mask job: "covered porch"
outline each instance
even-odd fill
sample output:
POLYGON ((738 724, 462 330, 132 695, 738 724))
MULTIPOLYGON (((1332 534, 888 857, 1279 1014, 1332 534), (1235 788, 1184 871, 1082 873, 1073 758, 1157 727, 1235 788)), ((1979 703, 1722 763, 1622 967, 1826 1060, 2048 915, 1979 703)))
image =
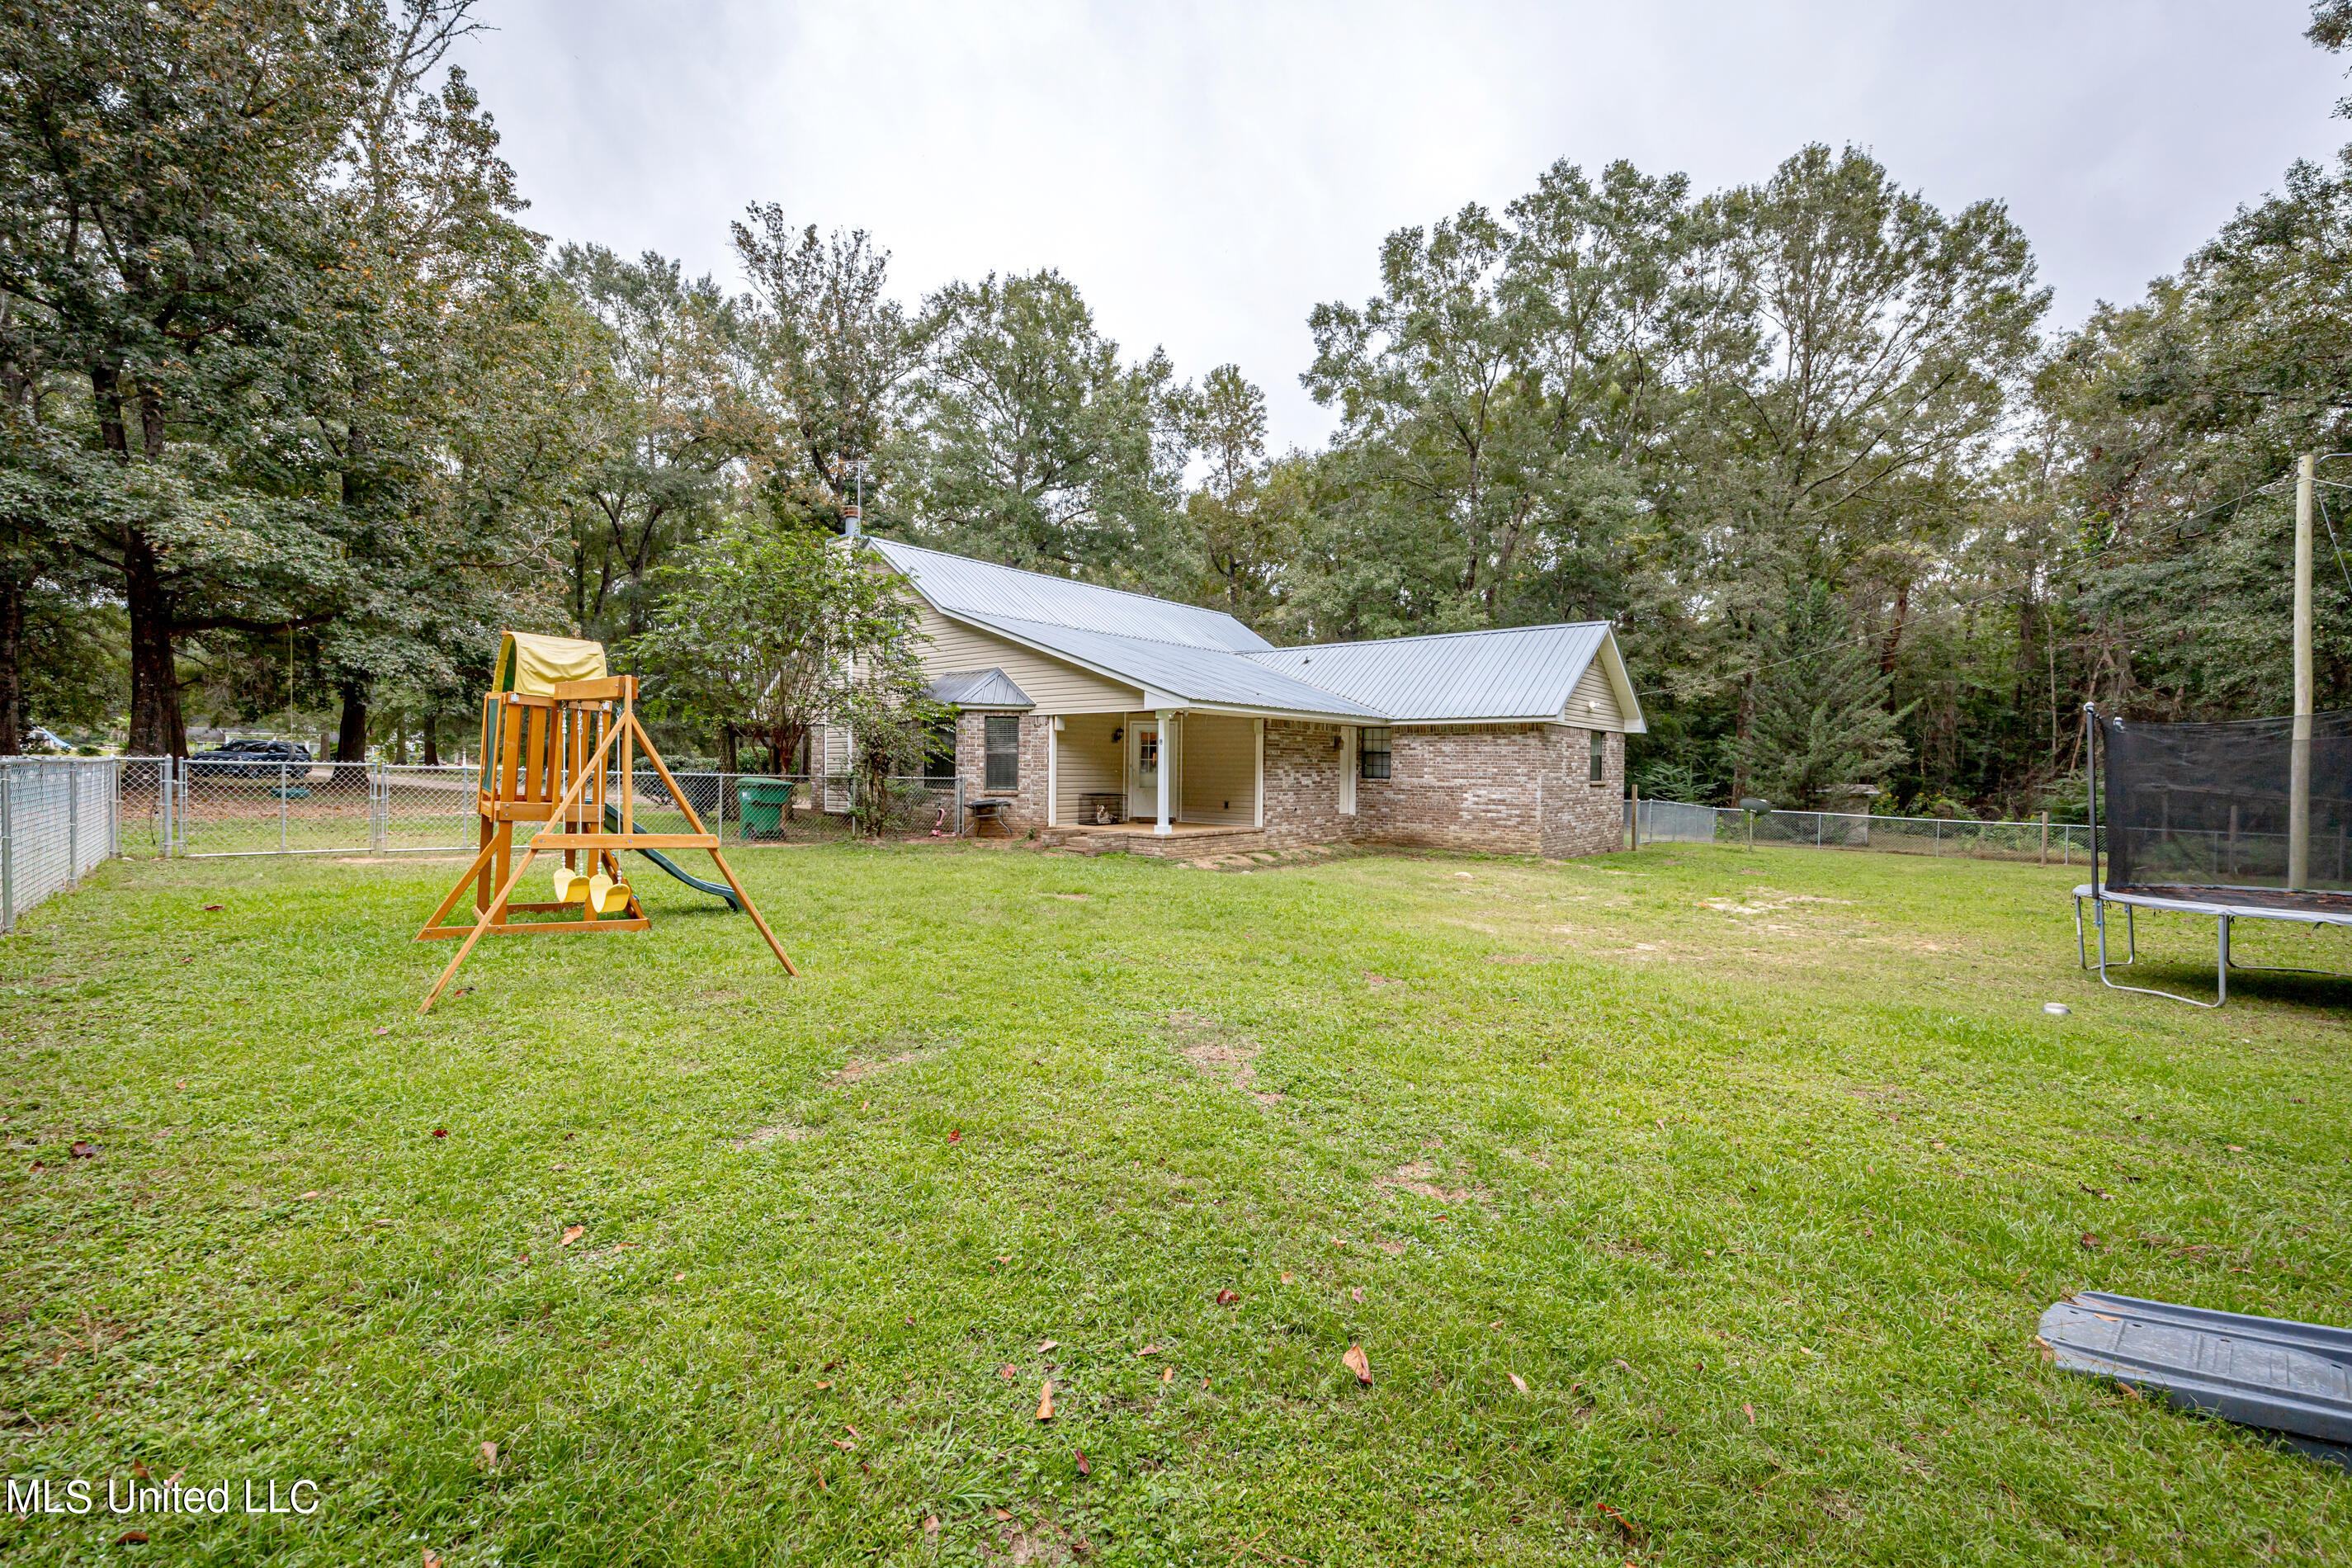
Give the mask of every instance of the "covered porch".
POLYGON ((1249 716, 1195 709, 1157 708, 1146 710, 1057 715, 1049 721, 1047 828, 1160 837, 1256 832, 1264 827, 1264 720, 1249 716))

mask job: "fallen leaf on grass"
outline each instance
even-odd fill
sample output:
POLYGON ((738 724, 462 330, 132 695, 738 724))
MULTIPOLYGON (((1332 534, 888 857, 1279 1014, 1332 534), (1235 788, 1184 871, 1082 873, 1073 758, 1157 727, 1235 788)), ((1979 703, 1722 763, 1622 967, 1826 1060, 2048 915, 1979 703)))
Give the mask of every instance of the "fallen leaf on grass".
POLYGON ((1052 1382, 1048 1379, 1043 1382, 1039 1402, 1034 1418, 1041 1423, 1054 1418, 1053 1388, 1052 1382))
POLYGON ((436 1139, 446 1139, 449 1134, 446 1128, 437 1128, 432 1131, 431 1136, 436 1139))
POLYGON ((998 1521, 1009 1521, 1013 1517, 1010 1510, 1000 1507, 996 1507, 992 1510, 994 1518, 998 1521))
POLYGON ((439 1554, 428 1547, 422 1550, 422 1568, 443 1568, 442 1560, 439 1554))
POLYGON ((2143 1402, 2139 1391, 2133 1385, 2127 1383, 2118 1382, 2115 1385, 2118 1393, 2126 1398, 2136 1403, 2143 1402))
POLYGON ((129 1544, 143 1544, 149 1542, 149 1536, 143 1531, 133 1530, 124 1532, 117 1538, 114 1543, 118 1546, 129 1544))
POLYGON ((842 1438, 832 1439, 832 1445, 837 1448, 845 1451, 853 1450, 856 1445, 853 1441, 842 1438))
POLYGON ((1287 1284, 1293 1281, 1295 1275, 1289 1271, 1283 1271, 1279 1278, 1281 1283, 1287 1284))
POLYGON ((940 1522, 937 1515, 929 1515, 923 1521, 923 1530, 927 1535, 936 1536, 940 1527, 940 1522))
POLYGON ((1139 1357, 1150 1356, 1160 1353, 1160 1347, 1154 1343, 1149 1343, 1136 1352, 1139 1357))
POLYGON ((817 1390, 830 1390, 834 1385, 833 1380, 820 1380, 814 1385, 817 1390))
POLYGON ((1748 1426, 1753 1427, 1756 1424, 1756 1415, 1752 1403, 1743 1402, 1742 1408, 1748 1426))
POLYGON ((1221 1289, 1217 1293, 1215 1299, 1217 1304, 1229 1306, 1237 1302, 1240 1299, 1239 1293, 1230 1289, 1221 1289))
POLYGON ((1051 1339, 1047 1339, 1041 1342, 1036 1353, 1043 1354, 1058 1348, 1058 1342, 1051 1339))
POLYGON ((1082 1449, 1075 1449, 1078 1472, 1082 1477, 1090 1476, 1091 1470, 1089 1462, 1082 1449))
POLYGON ((563 1230, 559 1246, 569 1247, 583 1237, 585 1233, 584 1226, 575 1224, 568 1226, 563 1230))
POLYGON ((674 1275, 674 1282, 683 1282, 688 1277, 686 1272, 681 1271, 674 1275))
POLYGON ((1164 1384, 1171 1382, 1175 1374, 1172 1366, 1163 1366, 1160 1376, 1160 1381, 1164 1384))
POLYGON ((481 1462, 486 1468, 495 1468, 498 1460, 499 1448, 496 1442, 485 1440, 480 1447, 481 1462))
POLYGON ((208 904, 202 907, 205 912, 214 912, 222 910, 225 907, 221 904, 208 904))
POLYGON ((1360 1384, 1370 1385, 1372 1382, 1368 1358, 1360 1343, 1351 1344, 1341 1359, 1344 1366, 1353 1373, 1360 1384))
POLYGON ((374 1036, 388 1036, 391 1031, 389 1026, 378 1026, 373 1031, 374 1036))
POLYGON ((1364 1300, 1364 1292, 1360 1287, 1350 1288, 1350 1297, 1353 1301, 1360 1303, 1364 1300))
POLYGON ((1597 1510, 1614 1522, 1629 1542, 1638 1542, 1643 1534, 1639 1526, 1616 1509, 1605 1503, 1596 1503, 1597 1510))
POLYGON ((71 1158, 79 1159, 95 1158, 99 1152, 98 1147, 89 1142, 76 1141, 70 1144, 69 1154, 71 1158))
POLYGON ((1008 1363, 999 1366, 998 1374, 1002 1380, 1012 1381, 1017 1379, 1020 1374, 1019 1367, 1008 1363))
POLYGON ((951 1130, 948 1137, 947 1142, 951 1144, 960 1143, 961 1135, 960 1129, 951 1130))
POLYGON ((2095 1234, 2085 1232, 2079 1237, 2079 1244, 2084 1250, 2096 1253, 2102 1249, 2102 1245, 2095 1234))
POLYGON ((299 1194, 298 1201, 306 1201, 319 1198, 323 1194, 318 1190, 310 1190, 299 1194))
POLYGON ((1528 1385, 1521 1376, 1515 1373, 1507 1373, 1507 1377, 1519 1394, 1526 1394, 1529 1393, 1528 1385))

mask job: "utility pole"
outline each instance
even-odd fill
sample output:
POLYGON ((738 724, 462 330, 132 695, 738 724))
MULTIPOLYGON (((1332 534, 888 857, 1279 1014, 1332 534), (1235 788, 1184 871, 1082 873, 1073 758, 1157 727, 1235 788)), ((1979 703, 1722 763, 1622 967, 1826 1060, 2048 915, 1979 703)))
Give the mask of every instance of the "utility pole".
POLYGON ((2294 681, 2287 887, 2293 891, 2308 888, 2309 873, 2310 802, 2314 703, 2313 525, 2315 457, 2308 453, 2299 458, 2296 494, 2293 625, 2294 681))

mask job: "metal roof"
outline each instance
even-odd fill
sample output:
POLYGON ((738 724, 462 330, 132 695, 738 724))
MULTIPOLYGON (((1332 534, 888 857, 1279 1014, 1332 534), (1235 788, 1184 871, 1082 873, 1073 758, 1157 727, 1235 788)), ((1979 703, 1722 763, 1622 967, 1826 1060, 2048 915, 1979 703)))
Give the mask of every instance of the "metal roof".
POLYGON ((927 694, 938 701, 961 708, 1032 709, 1035 704, 1002 669, 992 668, 982 670, 943 672, 928 682, 927 694))
POLYGON ((1094 669, 1189 702, 1253 709, 1342 721, 1381 721, 1382 712, 1222 647, 1190 646, 1045 622, 964 612, 957 617, 1094 669))
POLYGON ((1272 645, 1228 614, 961 557, 869 535, 866 542, 941 612, 960 618, 1008 617, 1139 639, 1242 652, 1265 649, 1272 645))
POLYGON ((1642 723, 1607 622, 1589 622, 1276 648, 1251 653, 1247 659, 1355 700, 1399 723, 1559 719, 1587 668, 1600 657, 1629 729, 1642 723))
MULTIPOLYGON (((1277 648, 1228 614, 978 561, 870 535, 866 542, 941 613, 1115 679, 1184 701, 1339 721, 1412 723, 1559 720, 1586 668, 1599 658, 1630 731, 1644 726, 1607 622, 1591 622, 1277 648)), ((999 670, 941 675, 939 683, 995 675, 1018 702, 943 698, 976 706, 1033 706, 999 670)))

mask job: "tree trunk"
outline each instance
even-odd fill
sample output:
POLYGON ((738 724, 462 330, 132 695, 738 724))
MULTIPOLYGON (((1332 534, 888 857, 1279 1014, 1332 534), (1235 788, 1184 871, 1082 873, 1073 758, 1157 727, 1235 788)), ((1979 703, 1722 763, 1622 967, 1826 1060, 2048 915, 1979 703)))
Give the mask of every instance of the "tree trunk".
POLYGON ((339 683, 341 709, 333 760, 337 763, 361 763, 366 760, 367 738, 367 694, 365 681, 354 679, 347 679, 339 683))
POLYGON ((723 773, 736 773, 741 772, 739 763, 739 736, 736 727, 730 722, 721 724, 719 738, 719 767, 723 773))
POLYGON ((438 750, 436 718, 428 711, 421 721, 422 762, 424 765, 432 766, 440 765, 441 760, 438 750))
POLYGON ((169 594, 163 584, 153 548, 142 531, 127 530, 123 550, 126 605, 131 658, 131 704, 129 750, 131 755, 184 757, 188 754, 173 647, 173 611, 169 594))
POLYGON ((21 655, 26 598, 29 583, 12 574, 0 579, 0 755, 19 755, 21 740, 29 726, 22 692, 21 655))

